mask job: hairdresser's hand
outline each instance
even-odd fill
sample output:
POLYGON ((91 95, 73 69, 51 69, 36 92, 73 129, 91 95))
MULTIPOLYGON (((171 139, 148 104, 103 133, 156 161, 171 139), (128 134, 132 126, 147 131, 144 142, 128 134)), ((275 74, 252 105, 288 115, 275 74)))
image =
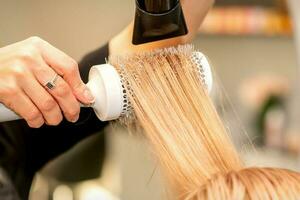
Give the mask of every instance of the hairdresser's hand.
POLYGON ((86 86, 81 80, 77 63, 72 58, 43 40, 37 37, 32 37, 23 41, 1 48, 0 49, 0 102, 4 104, 25 119, 30 127, 38 128, 45 123, 49 125, 58 125, 62 120, 64 115, 68 121, 74 122, 78 119, 80 110, 79 101, 85 104, 89 104, 93 102, 94 98, 86 86), (45 84, 53 79, 57 73, 59 75, 55 83, 55 87, 52 89, 45 88, 45 84))

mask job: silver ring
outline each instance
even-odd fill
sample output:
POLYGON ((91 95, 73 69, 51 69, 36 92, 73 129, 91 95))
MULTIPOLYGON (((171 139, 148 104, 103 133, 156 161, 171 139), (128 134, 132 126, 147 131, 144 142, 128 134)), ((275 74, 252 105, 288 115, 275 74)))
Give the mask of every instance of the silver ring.
POLYGON ((53 80, 51 80, 45 84, 45 88, 46 86, 49 90, 53 90, 55 88, 56 84, 56 82, 59 76, 57 75, 59 74, 55 74, 55 76, 51 79, 53 80))

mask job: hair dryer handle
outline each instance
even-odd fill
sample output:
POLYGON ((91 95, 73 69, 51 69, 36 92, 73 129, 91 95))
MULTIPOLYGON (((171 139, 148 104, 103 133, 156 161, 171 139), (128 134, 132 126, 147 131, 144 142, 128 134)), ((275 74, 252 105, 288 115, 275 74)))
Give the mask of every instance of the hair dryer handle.
POLYGON ((21 117, 19 116, 14 112, 6 107, 2 104, 0 102, 0 122, 12 121, 14 120, 21 119, 21 117))

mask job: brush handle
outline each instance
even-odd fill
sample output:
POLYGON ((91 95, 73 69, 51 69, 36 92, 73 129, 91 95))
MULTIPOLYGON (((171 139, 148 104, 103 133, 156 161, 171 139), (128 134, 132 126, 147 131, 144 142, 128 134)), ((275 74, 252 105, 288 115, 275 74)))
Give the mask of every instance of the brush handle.
MULTIPOLYGON (((4 105, 0 103, 0 122, 5 122, 17 120, 22 119, 21 117, 11 110, 4 105)), ((93 105, 86 105, 80 104, 80 107, 90 107, 93 105)))
POLYGON ((19 116, 14 112, 6 107, 2 104, 0 104, 0 122, 3 122, 17 120, 22 118, 19 116))

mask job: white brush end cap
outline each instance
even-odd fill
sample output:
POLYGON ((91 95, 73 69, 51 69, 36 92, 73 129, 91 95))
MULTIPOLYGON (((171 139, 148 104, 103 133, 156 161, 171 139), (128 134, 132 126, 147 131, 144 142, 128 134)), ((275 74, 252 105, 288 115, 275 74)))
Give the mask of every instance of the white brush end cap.
POLYGON ((109 64, 105 64, 101 65, 97 65, 92 67, 89 74, 89 81, 87 85, 91 91, 95 98, 95 102, 93 108, 98 118, 102 121, 106 121, 113 120, 119 118, 123 110, 123 98, 122 87, 120 77, 118 73, 114 67, 109 64))

